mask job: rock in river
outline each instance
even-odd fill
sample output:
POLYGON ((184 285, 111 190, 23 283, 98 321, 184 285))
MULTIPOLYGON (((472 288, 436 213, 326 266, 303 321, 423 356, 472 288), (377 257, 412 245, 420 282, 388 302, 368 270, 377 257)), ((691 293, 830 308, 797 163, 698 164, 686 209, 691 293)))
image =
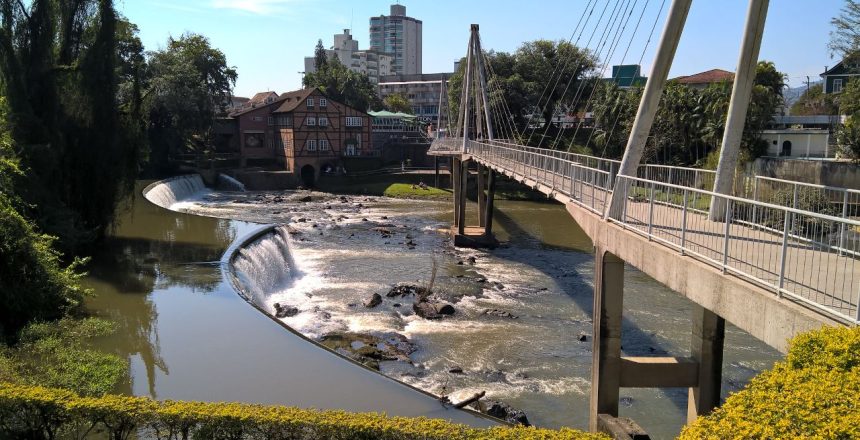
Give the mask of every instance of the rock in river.
POLYGON ((275 313, 276 318, 285 318, 294 316, 298 314, 299 310, 295 307, 283 306, 279 303, 274 303, 275 313))
POLYGON ((363 305, 367 308, 373 308, 381 304, 382 302, 382 298, 380 294, 376 293, 374 293, 372 297, 363 305))

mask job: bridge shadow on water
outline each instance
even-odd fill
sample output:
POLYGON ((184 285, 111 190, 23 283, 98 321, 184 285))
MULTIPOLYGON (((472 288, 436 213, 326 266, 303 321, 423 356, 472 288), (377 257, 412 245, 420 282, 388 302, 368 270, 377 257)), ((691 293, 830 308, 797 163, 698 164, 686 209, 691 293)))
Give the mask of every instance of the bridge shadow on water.
MULTIPOLYGON (((567 296, 586 314, 593 317, 593 271, 586 273, 588 268, 593 268, 593 253, 584 248, 555 243, 549 244, 523 227, 497 203, 494 210, 494 226, 500 226, 511 239, 507 244, 508 249, 523 246, 528 247, 537 246, 540 250, 588 255, 572 267, 560 267, 560 273, 534 259, 532 254, 528 253, 499 251, 489 251, 497 258, 529 266, 556 280, 562 279, 565 281, 557 283, 567 296), (590 284, 586 277, 591 277, 590 284)), ((637 293, 632 289, 637 285, 650 279, 636 269, 626 264, 625 277, 625 303, 622 332, 622 354, 630 356, 685 356, 689 354, 689 348, 683 346, 683 341, 674 342, 670 340, 658 338, 655 332, 644 329, 629 317, 632 311, 629 300, 637 293)), ((687 412, 687 388, 663 388, 659 391, 672 402, 682 414, 687 412)), ((661 310, 660 313, 672 312, 679 309, 689 309, 684 317, 689 327, 691 307, 677 307, 672 310, 661 310)), ((648 316, 654 319, 662 319, 657 310, 644 310, 648 316)), ((621 411, 632 405, 631 401, 625 399, 625 392, 623 388, 621 411)), ((563 213, 570 219, 571 227, 578 229, 580 234, 585 235, 567 212, 563 213)), ((576 335, 571 333, 570 344, 577 344, 576 335)), ((541 202, 554 206, 562 206, 554 202, 541 202)))

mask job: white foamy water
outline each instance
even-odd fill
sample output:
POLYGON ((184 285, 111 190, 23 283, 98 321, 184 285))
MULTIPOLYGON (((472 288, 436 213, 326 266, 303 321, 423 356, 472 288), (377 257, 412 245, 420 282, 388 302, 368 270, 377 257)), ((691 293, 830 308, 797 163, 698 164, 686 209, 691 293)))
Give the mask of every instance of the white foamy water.
POLYGON ((288 234, 283 227, 277 227, 240 249, 232 262, 235 272, 250 298, 254 302, 260 305, 266 304, 269 293, 278 290, 289 287, 297 279, 301 279, 301 274, 298 270, 291 254, 288 234))
POLYGON ((224 174, 218 174, 218 184, 219 188, 227 191, 246 192, 246 188, 244 184, 232 177, 224 174))
POLYGON ((204 192, 206 189, 205 185, 200 175, 195 174, 184 176, 176 177, 159 182, 144 192, 144 197, 153 203, 167 209, 173 209, 176 204, 184 200, 189 199, 204 192))

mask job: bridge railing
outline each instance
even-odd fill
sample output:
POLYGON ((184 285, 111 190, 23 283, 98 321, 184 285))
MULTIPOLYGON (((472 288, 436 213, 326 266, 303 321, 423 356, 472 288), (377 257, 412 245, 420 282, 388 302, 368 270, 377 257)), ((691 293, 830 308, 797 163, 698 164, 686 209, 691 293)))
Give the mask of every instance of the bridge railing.
POLYGON ((467 146, 467 153, 491 163, 495 167, 523 176, 550 188, 551 192, 565 195, 573 201, 599 215, 603 214, 608 203, 617 168, 610 168, 610 161, 602 163, 588 162, 593 165, 605 166, 611 170, 605 170, 582 164, 572 159, 576 154, 495 142, 468 141, 467 146))
POLYGON ((615 212, 609 212, 609 219, 625 228, 718 268, 771 290, 777 295, 790 297, 845 321, 860 324, 860 221, 732 196, 724 195, 705 190, 635 177, 620 175, 618 188, 624 188, 624 203, 616 206, 615 212), (725 207, 725 217, 714 221, 708 219, 712 200, 725 207))

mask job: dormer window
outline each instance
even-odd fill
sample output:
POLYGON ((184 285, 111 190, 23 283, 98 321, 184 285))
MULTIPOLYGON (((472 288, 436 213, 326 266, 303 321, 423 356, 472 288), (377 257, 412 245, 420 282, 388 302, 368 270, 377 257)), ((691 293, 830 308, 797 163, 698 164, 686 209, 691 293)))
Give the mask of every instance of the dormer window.
POLYGON ((314 107, 314 99, 312 98, 307 98, 306 105, 308 108, 314 107))
POLYGON ((306 120, 306 125, 309 126, 316 126, 316 118, 312 116, 308 116, 306 120))
POLYGON ((327 99, 323 98, 320 98, 319 101, 319 106, 322 108, 327 107, 327 99))

